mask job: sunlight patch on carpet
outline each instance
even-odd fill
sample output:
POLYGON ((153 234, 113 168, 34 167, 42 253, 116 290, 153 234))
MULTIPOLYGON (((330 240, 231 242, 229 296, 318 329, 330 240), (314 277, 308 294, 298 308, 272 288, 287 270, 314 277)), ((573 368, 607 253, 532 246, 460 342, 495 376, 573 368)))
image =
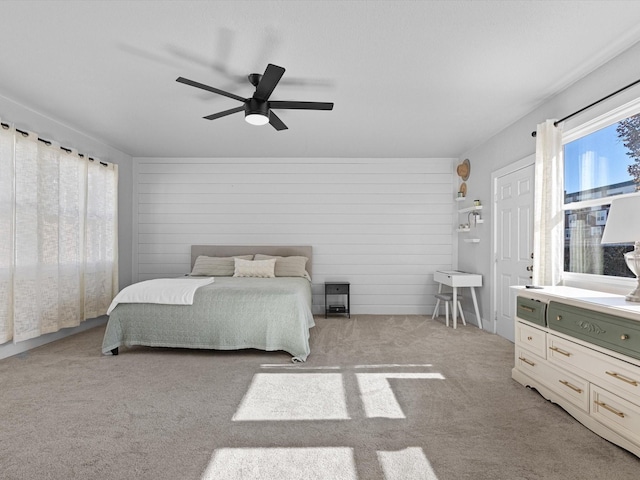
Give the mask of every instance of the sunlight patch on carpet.
POLYGON ((233 417, 233 421, 282 421, 305 420, 344 420, 350 418, 348 414, 343 383, 341 374, 335 373, 259 373, 254 376, 248 390, 233 417))
POLYGON ((420 447, 409 447, 405 449, 397 451, 377 451, 378 460, 383 470, 385 480, 439 480, 423 451, 420 447))
POLYGON ((374 364, 370 365, 355 365, 354 368, 359 369, 366 369, 387 368, 396 368, 400 367, 404 368, 427 367, 433 367, 433 364, 374 364))
POLYGON ((260 368, 271 369, 289 369, 298 371, 305 370, 340 370, 343 368, 339 366, 314 366, 316 367, 301 365, 300 363, 294 364, 288 363, 290 364, 262 364, 260 368))
POLYGON ((207 468, 200 480, 238 480, 242 479, 251 480, 322 480, 326 479, 339 480, 358 480, 354 459, 353 450, 347 447, 323 447, 319 448, 226 448, 215 451, 207 468))
POLYGON ((405 414, 400 406, 388 380, 391 379, 444 379, 443 375, 439 373, 357 373, 356 376, 360 391, 360 395, 366 414, 368 418, 380 417, 385 418, 406 418, 405 414))

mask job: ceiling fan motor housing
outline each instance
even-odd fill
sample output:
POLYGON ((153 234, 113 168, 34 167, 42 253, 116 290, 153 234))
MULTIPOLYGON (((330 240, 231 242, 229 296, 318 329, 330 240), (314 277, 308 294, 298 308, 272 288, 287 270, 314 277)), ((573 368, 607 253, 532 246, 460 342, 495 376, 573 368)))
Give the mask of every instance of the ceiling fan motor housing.
POLYGON ((269 109, 268 102, 251 97, 246 100, 244 104, 245 116, 250 115, 261 115, 269 118, 269 109))

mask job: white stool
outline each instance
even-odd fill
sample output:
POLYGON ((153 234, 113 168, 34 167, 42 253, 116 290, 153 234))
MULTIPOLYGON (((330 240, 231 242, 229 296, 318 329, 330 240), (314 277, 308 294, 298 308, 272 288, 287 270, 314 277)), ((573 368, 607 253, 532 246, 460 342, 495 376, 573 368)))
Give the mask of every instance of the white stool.
MULTIPOLYGON (((434 296, 437 300, 432 317, 433 320, 438 314, 441 300, 445 305, 445 312, 446 326, 449 327, 449 311, 452 310, 453 299, 453 295, 449 293, 439 293, 434 296)), ((462 298, 459 294, 457 297, 458 311, 460 315, 463 325, 466 325, 466 323, 462 308, 460 301, 462 298)))

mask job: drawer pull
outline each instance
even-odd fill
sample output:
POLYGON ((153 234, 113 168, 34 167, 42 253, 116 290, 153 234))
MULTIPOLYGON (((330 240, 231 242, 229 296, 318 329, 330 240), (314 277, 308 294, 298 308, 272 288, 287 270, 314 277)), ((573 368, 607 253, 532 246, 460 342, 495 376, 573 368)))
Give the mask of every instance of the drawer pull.
POLYGON ((629 335, 628 334, 625 334, 621 335, 620 339, 623 340, 627 340, 629 339, 629 335))
POLYGON ((528 341, 532 341, 533 339, 533 337, 532 336, 528 336, 527 339, 528 341))
POLYGON ((519 357, 519 361, 520 360, 530 365, 531 366, 535 366, 535 363, 523 357, 519 357))
POLYGON ((637 387, 638 385, 639 387, 638 381, 630 379, 626 377, 615 372, 613 372, 605 371, 605 373, 617 379, 637 387))
POLYGON ((567 381, 563 380, 559 380, 560 383, 564 385, 578 393, 583 393, 583 390, 573 385, 567 381))
POLYGON ((519 305, 519 308, 526 311, 531 312, 529 313, 534 313, 535 311, 535 309, 524 305, 519 305))
POLYGON ((553 347, 549 347, 549 349, 565 356, 570 357, 571 355, 571 353, 564 351, 556 347, 552 346, 553 347))
POLYGON ((557 315, 556 318, 557 321, 561 321, 562 320, 562 316, 561 315, 557 315))
POLYGON ((624 413, 617 410, 603 402, 597 401, 597 400, 593 402, 600 406, 613 413, 621 418, 622 418, 626 417, 624 413))

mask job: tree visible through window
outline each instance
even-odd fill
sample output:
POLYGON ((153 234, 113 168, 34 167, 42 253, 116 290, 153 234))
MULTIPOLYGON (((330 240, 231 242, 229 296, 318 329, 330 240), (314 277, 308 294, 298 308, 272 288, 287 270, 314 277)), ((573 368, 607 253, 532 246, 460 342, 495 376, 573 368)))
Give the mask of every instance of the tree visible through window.
POLYGON ((634 163, 628 166, 628 172, 633 178, 636 185, 636 190, 640 185, 640 114, 625 119, 617 123, 616 130, 619 137, 623 142, 624 146, 627 150, 626 154, 633 159, 634 163))
POLYGON ((564 272, 592 274, 622 277, 635 277, 625 264, 622 253, 633 250, 633 244, 602 245, 601 241, 612 197, 635 192, 640 186, 640 113, 583 136, 564 145, 565 192, 564 205, 565 228, 564 272))

